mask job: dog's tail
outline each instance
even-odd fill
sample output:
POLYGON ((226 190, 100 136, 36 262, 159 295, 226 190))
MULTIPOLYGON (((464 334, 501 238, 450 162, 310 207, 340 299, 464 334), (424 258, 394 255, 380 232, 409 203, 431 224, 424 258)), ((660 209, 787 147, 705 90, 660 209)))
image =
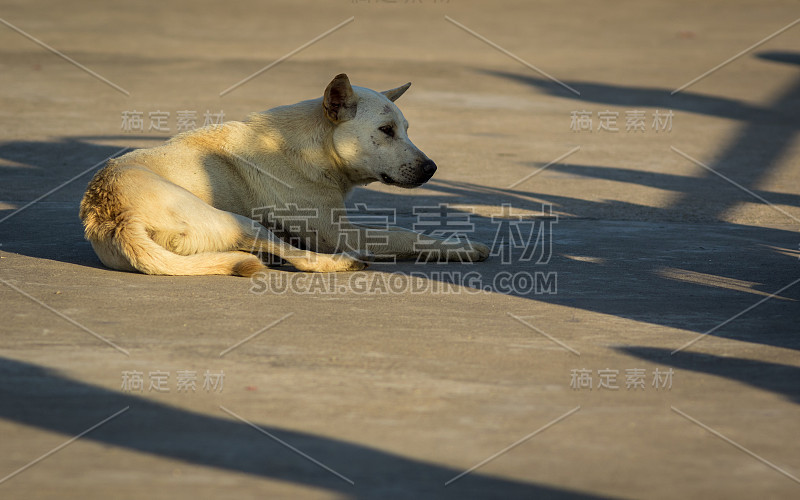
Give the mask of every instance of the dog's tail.
POLYGON ((267 268, 256 255, 241 251, 207 252, 188 255, 177 254, 161 246, 151 238, 142 222, 129 220, 116 228, 112 243, 114 253, 119 253, 136 270, 145 274, 162 275, 236 275, 248 277, 263 270, 267 268))

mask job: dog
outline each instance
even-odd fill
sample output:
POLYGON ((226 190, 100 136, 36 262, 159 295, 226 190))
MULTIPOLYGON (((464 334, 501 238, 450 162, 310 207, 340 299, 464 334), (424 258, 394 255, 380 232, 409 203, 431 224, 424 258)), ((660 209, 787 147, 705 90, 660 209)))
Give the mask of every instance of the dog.
POLYGON ((158 275, 230 275, 249 276, 267 269, 264 262, 254 253, 254 248, 273 255, 306 273, 363 270, 372 259, 407 259, 472 262, 486 259, 490 249, 483 244, 437 239, 397 227, 374 228, 350 223, 344 209, 346 196, 355 186, 378 182, 403 188, 415 188, 430 180, 438 166, 408 139, 408 123, 394 102, 408 89, 411 83, 383 92, 352 86, 346 74, 339 74, 329 83, 322 97, 250 115, 244 122, 227 122, 181 133, 158 147, 135 150, 110 161, 91 179, 79 209, 86 237, 103 264, 112 269, 158 275), (270 206, 285 213, 313 209, 303 225, 282 225, 275 216, 256 224, 253 219, 256 209, 270 206))

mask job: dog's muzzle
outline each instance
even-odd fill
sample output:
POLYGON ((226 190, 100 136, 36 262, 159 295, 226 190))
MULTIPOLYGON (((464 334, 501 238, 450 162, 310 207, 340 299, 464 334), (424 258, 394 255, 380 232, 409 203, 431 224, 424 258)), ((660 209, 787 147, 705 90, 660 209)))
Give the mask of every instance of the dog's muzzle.
POLYGON ((436 171, 437 167, 435 163, 429 159, 425 159, 422 163, 418 165, 415 177, 415 181, 416 182, 412 183, 418 186, 423 184, 430 180, 436 171))
POLYGON ((428 181, 433 176, 437 169, 436 165, 431 159, 427 159, 413 167, 409 165, 401 169, 401 175, 396 178, 384 173, 379 175, 381 181, 385 184, 408 188, 418 187, 428 181))
POLYGON ((437 169, 436 164, 432 160, 428 159, 420 166, 424 179, 422 182, 426 182, 433 176, 437 169))

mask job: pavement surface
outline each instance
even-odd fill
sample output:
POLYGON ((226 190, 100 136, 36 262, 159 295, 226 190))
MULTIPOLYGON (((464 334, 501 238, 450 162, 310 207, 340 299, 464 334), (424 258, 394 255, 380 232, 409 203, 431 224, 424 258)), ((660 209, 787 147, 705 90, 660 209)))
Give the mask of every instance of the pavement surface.
POLYGON ((800 498, 800 174, 800 26, 797 2, 538 2, 418 1, 66 2, 2 1, 0 16, 0 498, 800 498), (333 75, 346 71, 354 84, 384 90, 412 80, 413 87, 398 103, 411 124, 411 139, 440 166, 434 180, 416 191, 374 186, 356 190, 350 202, 364 214, 393 217, 398 225, 431 230, 431 222, 492 245, 495 254, 483 264, 376 264, 364 272, 317 276, 277 269, 261 280, 232 277, 157 277, 106 270, 83 239, 76 209, 86 184, 104 160, 126 148, 154 146, 184 128, 319 96, 333 75))

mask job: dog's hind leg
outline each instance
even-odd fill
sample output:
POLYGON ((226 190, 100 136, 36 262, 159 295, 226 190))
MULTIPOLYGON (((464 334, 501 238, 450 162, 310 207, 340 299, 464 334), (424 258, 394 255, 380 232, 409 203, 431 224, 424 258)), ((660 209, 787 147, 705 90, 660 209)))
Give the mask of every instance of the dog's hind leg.
MULTIPOLYGON (((202 249, 198 252, 184 254, 175 252, 157 242, 152 237, 164 233, 155 231, 133 216, 121 221, 115 232, 115 236, 109 241, 91 241, 93 247, 103 263, 115 269, 134 270, 147 274, 164 275, 211 275, 215 274, 249 276, 266 269, 263 263, 254 255, 239 251, 223 251, 202 249)), ((173 243, 180 238, 172 238, 173 243)))
POLYGON ((261 260, 250 252, 258 248, 277 255, 304 271, 337 271, 361 269, 366 265, 349 254, 323 255, 298 249, 280 240, 265 228, 242 216, 215 208, 188 191, 143 168, 133 166, 121 171, 101 172, 92 182, 81 204, 81 214, 87 238, 104 264, 115 269, 162 275, 192 275, 231 274, 249 276, 266 269, 261 260))
POLYGON ((202 234, 204 230, 225 228, 224 217, 220 217, 220 212, 184 189, 167 181, 148 170, 137 166, 120 167, 112 161, 92 179, 81 203, 80 214, 86 237, 103 263, 113 269, 160 275, 191 275, 234 274, 249 276, 265 268, 255 255, 235 250, 238 234, 235 230, 222 231, 218 234, 202 234), (212 228, 195 227, 214 220, 223 224, 211 224, 212 228), (231 239, 231 244, 225 244, 225 239, 231 239))
MULTIPOLYGON (((359 270, 366 267, 366 263, 355 254, 322 254, 300 249, 282 240, 265 227, 246 217, 214 208, 204 203, 191 208, 191 223, 185 222, 180 209, 176 214, 173 208, 172 227, 152 231, 152 239, 166 249, 179 255, 189 256, 200 253, 216 252, 220 253, 241 252, 256 253, 264 252, 275 255, 287 261, 299 270, 314 272, 327 272, 359 270)), ((251 275, 266 268, 260 261, 253 254, 251 259, 239 265, 234 274, 251 275)))

